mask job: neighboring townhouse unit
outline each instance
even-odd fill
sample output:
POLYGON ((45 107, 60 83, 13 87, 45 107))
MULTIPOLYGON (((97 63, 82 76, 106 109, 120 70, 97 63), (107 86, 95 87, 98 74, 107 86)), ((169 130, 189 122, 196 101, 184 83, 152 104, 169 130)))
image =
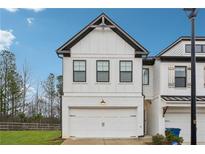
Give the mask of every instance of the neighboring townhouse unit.
POLYGON ((58 55, 63 58, 63 88, 62 119, 62 138, 75 137, 112 137, 121 138, 136 137, 144 135, 144 98, 142 92, 142 56, 148 54, 148 51, 143 47, 116 24, 107 16, 103 13, 98 17, 76 35, 57 50, 58 55))
MULTIPOLYGON (((147 133, 151 135, 158 133, 164 134, 165 128, 181 128, 181 135, 184 139, 186 143, 190 141, 190 121, 191 113, 190 105, 191 83, 191 65, 190 60, 191 44, 190 37, 181 37, 173 43, 160 53, 154 58, 148 58, 144 59, 144 78, 143 92, 145 96, 145 105, 146 113, 147 120, 144 122, 147 122, 147 133), (149 78, 146 74, 147 68, 149 69, 149 78), (150 84, 146 84, 148 79, 148 83, 150 84)), ((205 37, 196 37, 196 83, 197 105, 197 132, 198 142, 205 142, 205 37)))

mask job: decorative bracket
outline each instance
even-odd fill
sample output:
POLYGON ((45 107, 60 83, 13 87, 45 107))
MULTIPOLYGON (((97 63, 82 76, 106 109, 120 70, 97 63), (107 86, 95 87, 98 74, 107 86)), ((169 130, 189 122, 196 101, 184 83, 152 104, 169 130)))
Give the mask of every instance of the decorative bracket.
POLYGON ((168 106, 164 107, 163 108, 163 117, 165 117, 166 112, 168 108, 168 106))

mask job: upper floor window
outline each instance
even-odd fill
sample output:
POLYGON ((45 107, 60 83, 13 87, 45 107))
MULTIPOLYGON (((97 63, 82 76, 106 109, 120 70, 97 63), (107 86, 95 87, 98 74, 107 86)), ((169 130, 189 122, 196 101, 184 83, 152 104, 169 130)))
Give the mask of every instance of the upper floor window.
POLYGON ((86 61, 84 60, 74 60, 73 63, 73 82, 86 82, 86 61))
POLYGON ((97 80, 96 78, 97 82, 109 82, 109 61, 107 60, 97 60, 96 66, 97 64, 96 68, 97 66, 97 80))
POLYGON ((143 85, 149 85, 149 68, 143 68, 143 85))
MULTIPOLYGON (((205 53, 205 44, 196 44, 195 47, 195 52, 198 53, 205 53)), ((191 44, 186 44, 185 47, 185 52, 187 53, 191 53, 191 44)))
POLYGON ((175 66, 175 87, 186 87, 186 66, 175 66))
POLYGON ((132 68, 133 70, 132 65, 132 61, 120 61, 120 82, 132 82, 132 68))

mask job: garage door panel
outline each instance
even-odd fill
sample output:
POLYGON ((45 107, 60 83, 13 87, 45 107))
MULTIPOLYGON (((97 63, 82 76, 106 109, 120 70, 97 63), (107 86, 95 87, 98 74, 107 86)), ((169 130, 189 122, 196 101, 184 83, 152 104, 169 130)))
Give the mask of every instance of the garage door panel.
MULTIPOLYGON (((191 122, 190 113, 176 113, 172 112, 170 113, 166 113, 165 116, 165 127, 168 128, 179 128, 181 129, 180 136, 182 136, 183 137, 185 142, 190 142, 190 136, 191 128, 190 124, 191 122)), ((205 143, 205 114, 203 113, 198 113, 197 116, 197 141, 200 143, 205 143)))
POLYGON ((199 143, 200 142, 204 142, 205 144, 205 114, 198 114, 197 119, 198 117, 197 122, 197 134, 199 135, 197 135, 199 143))
POLYGON ((122 108, 120 109, 70 109, 70 114, 73 114, 70 118, 70 134, 71 136, 82 137, 125 137, 136 136, 137 128, 137 119, 136 115, 137 111, 137 108, 122 108))
POLYGON ((71 128, 70 132, 71 136, 76 136, 77 133, 78 137, 90 137, 88 136, 92 137, 96 136, 101 137, 98 135, 103 135, 101 134, 100 133, 101 124, 99 120, 98 119, 100 118, 87 118, 80 116, 82 117, 74 117, 70 118, 70 123, 71 125, 70 130, 71 128), (92 132, 92 134, 88 133, 91 132, 92 132))
POLYGON ((189 137, 190 139, 189 135, 190 137, 190 127, 187 127, 187 124, 190 124, 190 117, 188 117, 188 114, 183 114, 177 113, 179 114, 173 113, 167 113, 165 119, 166 117, 165 123, 166 121, 165 126, 167 128, 179 128, 181 129, 180 136, 182 136, 186 142, 190 140, 189 137))

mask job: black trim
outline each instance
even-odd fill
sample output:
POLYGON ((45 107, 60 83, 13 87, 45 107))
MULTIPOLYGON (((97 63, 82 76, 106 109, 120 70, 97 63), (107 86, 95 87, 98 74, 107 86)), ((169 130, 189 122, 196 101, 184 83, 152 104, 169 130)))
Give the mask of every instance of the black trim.
POLYGON ((95 28, 91 26, 94 25, 99 25, 101 23, 102 19, 103 16, 105 20, 105 23, 108 25, 112 25, 116 27, 112 28, 112 27, 110 28, 116 33, 129 44, 138 52, 135 53, 140 55, 143 54, 148 54, 149 52, 139 43, 134 39, 118 25, 107 16, 107 15, 103 13, 100 15, 84 28, 70 39, 60 47, 57 50, 57 54, 62 54, 66 52, 70 52, 70 48, 80 41, 83 38, 95 28))
POLYGON ((143 85, 149 85, 149 76, 150 72, 149 74, 149 68, 143 68, 143 70, 148 70, 148 83, 146 84, 144 84, 144 74, 142 72, 143 78, 143 85))
MULTIPOLYGON (((161 56, 159 59, 163 62, 191 62, 191 57, 189 56, 190 57, 186 56, 161 56)), ((196 57, 196 62, 200 62, 198 63, 203 62, 204 64, 205 60, 205 57, 196 57)))
POLYGON ((175 73, 175 88, 186 88, 187 86, 187 66, 175 66, 175 71, 174 69, 175 73), (184 68, 185 70, 185 77, 180 77, 176 77, 176 68, 184 68), (184 79, 185 78, 185 86, 177 86, 176 83, 176 78, 183 78, 184 79))
POLYGON ((87 77, 86 73, 87 75, 86 71, 87 67, 86 66, 86 60, 73 60, 73 82, 86 82, 86 75, 87 77), (81 61, 85 62, 85 71, 74 71, 74 62, 76 61, 81 61), (85 72, 85 80, 83 81, 75 81, 74 72, 85 72))
POLYGON ((136 54, 135 52, 135 58, 142 58, 142 54, 136 54))
POLYGON ((110 61, 108 60, 96 60, 96 82, 110 82, 110 61), (108 62, 108 71, 98 71, 98 67, 97 63, 99 62, 108 62), (98 72, 108 72, 108 81, 98 81, 98 72))
POLYGON ((129 82, 128 83, 134 82, 133 81, 133 61, 131 60, 120 60, 119 63, 119 81, 125 83, 129 82), (131 62, 131 71, 121 71, 121 62, 131 62), (131 72, 131 81, 121 81, 121 72, 131 72))
POLYGON ((143 58, 143 65, 154 65, 155 61, 155 58, 153 57, 145 57, 147 58, 143 58))
POLYGON ((164 107, 163 108, 163 116, 164 118, 167 111, 168 107, 168 106, 164 107))
POLYGON ((63 56, 66 57, 70 57, 70 53, 64 53, 63 56))

